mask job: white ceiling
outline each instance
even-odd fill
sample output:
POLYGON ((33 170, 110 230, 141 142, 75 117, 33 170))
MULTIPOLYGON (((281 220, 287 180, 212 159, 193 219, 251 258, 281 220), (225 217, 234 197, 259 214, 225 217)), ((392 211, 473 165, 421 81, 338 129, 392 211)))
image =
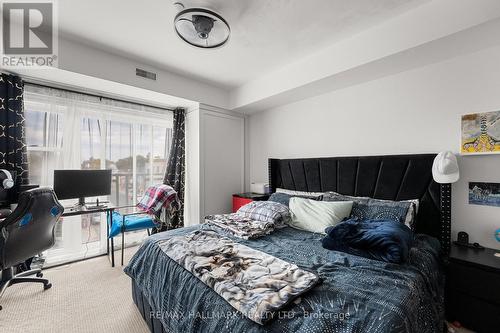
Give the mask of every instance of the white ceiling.
POLYGON ((217 85, 229 89, 237 87, 328 46, 429 1, 425 0, 243 0, 200 0, 182 1, 185 5, 211 8, 222 14, 231 26, 232 32, 231 38, 226 46, 215 50, 197 49, 186 44, 177 37, 173 29, 173 19, 177 11, 170 0, 104 0, 65 0, 58 2, 60 35, 114 53, 154 66, 217 85))

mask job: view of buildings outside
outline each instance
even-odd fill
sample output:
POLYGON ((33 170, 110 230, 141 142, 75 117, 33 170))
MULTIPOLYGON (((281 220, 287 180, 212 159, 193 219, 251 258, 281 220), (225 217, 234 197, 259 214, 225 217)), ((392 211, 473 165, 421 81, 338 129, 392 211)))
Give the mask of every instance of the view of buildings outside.
MULTIPOLYGON (((148 186, 162 182, 166 168, 171 141, 172 129, 151 124, 134 125, 130 123, 81 117, 80 127, 80 169, 112 169, 111 196, 99 199, 108 201, 116 206, 133 205, 140 199, 148 186)), ((60 114, 34 110, 28 107, 25 111, 27 129, 26 130, 31 183, 46 186, 53 186, 53 170, 60 168, 64 152, 63 145, 64 140, 63 136, 65 123, 64 115, 60 114)), ((102 250, 106 243, 106 226, 105 215, 97 213, 62 219, 56 226, 56 245, 48 252, 48 257, 65 258, 60 260, 73 260, 102 250)), ((133 243, 141 239, 147 233, 138 231, 135 236, 127 233, 126 242, 133 243)), ((71 205, 70 199, 63 205, 71 205)), ((95 201, 94 197, 86 201, 95 201)))

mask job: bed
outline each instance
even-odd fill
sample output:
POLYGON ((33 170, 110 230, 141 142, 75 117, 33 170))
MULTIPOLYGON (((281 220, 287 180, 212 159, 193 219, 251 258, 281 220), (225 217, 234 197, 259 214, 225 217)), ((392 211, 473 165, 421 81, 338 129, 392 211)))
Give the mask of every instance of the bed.
POLYGON ((281 311, 279 315, 264 325, 256 324, 240 314, 215 292, 162 252, 156 244, 167 236, 188 234, 201 226, 178 229, 154 235, 147 239, 124 270, 132 279, 132 297, 151 331, 156 333, 167 332, 433 332, 442 331, 444 322, 443 293, 444 280, 441 262, 449 247, 450 201, 451 190, 449 185, 439 185, 432 180, 431 167, 435 154, 405 155, 295 159, 269 159, 269 179, 272 191, 281 188, 290 190, 314 192, 334 191, 343 194, 393 200, 420 199, 420 205, 416 219, 416 241, 405 264, 397 265, 324 249, 321 245, 321 235, 287 227, 264 237, 252 240, 233 239, 237 242, 295 264, 301 268, 318 274, 323 279, 321 283, 281 311))

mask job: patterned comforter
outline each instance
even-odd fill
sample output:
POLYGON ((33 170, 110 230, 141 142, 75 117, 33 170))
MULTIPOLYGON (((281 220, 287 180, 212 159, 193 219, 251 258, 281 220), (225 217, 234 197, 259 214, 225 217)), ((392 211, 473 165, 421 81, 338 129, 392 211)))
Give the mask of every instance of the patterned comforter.
POLYGON ((269 235, 253 240, 245 240, 234 237, 234 241, 294 264, 303 269, 315 272, 323 282, 284 309, 273 319, 262 326, 243 316, 214 291, 164 253, 160 246, 161 240, 177 235, 184 235, 200 228, 196 226, 159 233, 148 238, 124 270, 135 282, 154 310, 154 316, 160 320, 167 331, 174 332, 376 332, 441 332, 443 327, 443 277, 439 257, 439 243, 434 239, 420 234, 409 254, 408 262, 402 265, 388 263, 324 249, 321 245, 322 235, 289 228, 280 229, 269 235))
POLYGON ((188 234, 172 236, 157 243, 168 256, 194 275, 247 317, 257 323, 262 324, 274 317, 278 311, 295 299, 315 286, 319 280, 315 274, 302 270, 295 265, 291 264, 265 253, 240 244, 220 235, 216 231, 204 230, 199 230, 188 234))
POLYGON ((245 239, 251 239, 258 238, 271 233, 276 229, 275 222, 265 222, 254 220, 239 214, 234 213, 232 214, 224 214, 210 215, 206 216, 204 224, 202 228, 217 230, 225 234, 233 235, 234 236, 245 239))

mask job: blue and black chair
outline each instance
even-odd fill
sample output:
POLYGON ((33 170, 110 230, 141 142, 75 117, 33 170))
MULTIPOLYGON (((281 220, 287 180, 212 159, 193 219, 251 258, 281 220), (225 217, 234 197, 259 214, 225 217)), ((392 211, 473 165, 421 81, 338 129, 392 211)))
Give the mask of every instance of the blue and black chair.
POLYGON ((41 269, 36 269, 25 271, 14 275, 14 267, 32 257, 50 248, 54 245, 55 241, 54 229, 64 210, 63 206, 59 202, 53 190, 49 188, 36 188, 21 193, 18 200, 18 205, 15 210, 4 219, 0 221, 0 267, 1 271, 0 288, 0 299, 9 286, 20 283, 31 282, 43 284, 44 290, 51 288, 51 283, 46 279, 42 278, 43 276, 41 269), (29 277, 32 275, 36 275, 36 277, 29 277))

